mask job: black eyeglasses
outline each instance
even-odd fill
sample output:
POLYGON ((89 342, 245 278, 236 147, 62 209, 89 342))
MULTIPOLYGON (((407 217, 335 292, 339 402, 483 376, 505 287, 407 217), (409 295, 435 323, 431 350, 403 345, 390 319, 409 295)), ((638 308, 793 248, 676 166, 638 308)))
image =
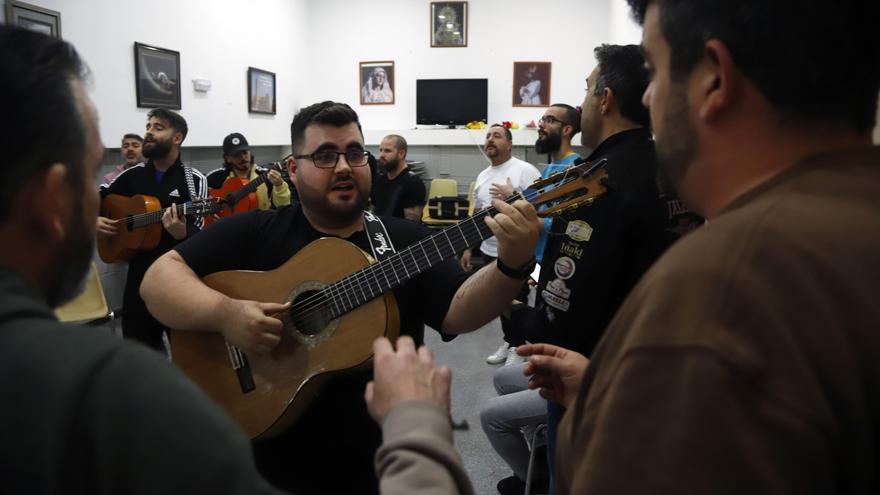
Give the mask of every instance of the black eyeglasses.
POLYGON ((549 124, 553 124, 557 123, 565 125, 572 125, 568 123, 568 122, 560 120, 552 116, 547 115, 549 116, 544 116, 539 119, 539 123, 543 124, 545 123, 549 124))
POLYGON ((367 152, 355 149, 351 149, 343 152, 339 152, 330 150, 321 150, 310 154, 296 155, 292 156, 296 159, 308 159, 312 160, 315 166, 319 168, 334 168, 338 162, 339 156, 344 155, 349 166, 354 167, 364 166, 368 163, 367 152))

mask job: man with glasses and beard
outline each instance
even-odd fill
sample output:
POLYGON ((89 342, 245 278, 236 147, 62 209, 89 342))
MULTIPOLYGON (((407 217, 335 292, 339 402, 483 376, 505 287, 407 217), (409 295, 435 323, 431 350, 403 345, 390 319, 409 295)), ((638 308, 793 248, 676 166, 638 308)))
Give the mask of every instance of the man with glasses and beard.
POLYGON ((0 410, 0 484, 7 493, 36 494, 137 494, 206 493, 229 494, 277 493, 256 471, 247 441, 236 425, 176 369, 153 351, 109 335, 105 329, 63 326, 55 318, 51 309, 74 297, 92 259, 99 199, 94 182, 105 151, 98 132, 97 115, 84 87, 87 71, 73 47, 60 40, 27 30, 0 26, 0 102, 4 115, 18 115, 18 125, 8 126, 0 136, 7 178, 0 190, 0 323, 0 378, 7 399, 0 410))
MULTIPOLYGON (((709 222, 673 245, 643 277, 619 310, 591 358, 544 343, 520 349, 531 358, 525 371, 534 375, 530 382, 546 398, 569 406, 558 435, 558 493, 876 493, 878 489, 878 382, 880 263, 880 147, 872 143, 880 84, 880 47, 875 40, 879 3, 843 0, 833 4, 772 0, 706 1, 630 0, 636 18, 643 27, 642 44, 651 80, 642 100, 650 109, 659 164, 682 196, 709 222), (838 91, 840 75, 846 73, 845 89, 838 91)), ((444 431, 423 422, 414 430, 391 406, 433 396, 429 387, 406 394, 399 385, 429 382, 433 372, 428 358, 406 348, 393 355, 388 347, 377 345, 375 396, 383 399, 372 408, 388 430, 408 429, 414 438, 423 432, 422 442, 438 450, 444 431)), ((412 473, 436 464, 415 462, 416 444, 398 454, 412 473)), ((394 454, 382 451, 377 459, 381 466, 395 466, 394 454)))
MULTIPOLYGON (((180 147, 188 131, 186 121, 178 113, 160 107, 149 112, 144 140, 143 153, 148 161, 130 168, 121 174, 106 188, 101 189, 101 195, 118 194, 123 196, 146 195, 156 197, 163 208, 184 203, 192 199, 205 197, 207 190, 205 178, 202 173, 187 166, 180 159, 180 147)), ((138 341, 161 352, 166 352, 164 327, 150 314, 139 294, 139 286, 148 267, 158 258, 179 242, 199 231, 204 221, 200 218, 179 218, 175 209, 168 209, 162 219, 163 230, 159 244, 155 249, 137 252, 130 260, 123 298, 122 327, 124 336, 138 341)), ((119 220, 114 221, 101 217, 98 223, 98 236, 112 236, 118 234, 119 220)))
MULTIPOLYGON (((425 225, 393 217, 380 218, 386 232, 376 229, 374 216, 365 211, 372 179, 358 115, 346 104, 327 101, 303 108, 290 124, 294 160, 287 165, 301 203, 276 210, 247 212, 228 218, 174 248, 152 265, 140 289, 152 313, 175 331, 217 332, 248 354, 269 354, 284 340, 294 338, 275 315, 288 307, 280 303, 231 298, 206 286, 199 278, 222 270, 274 270, 315 240, 329 236, 345 239, 365 252, 380 252, 367 228, 394 246, 398 252, 431 234, 425 225)), ((259 468, 275 484, 298 493, 378 493, 378 486, 371 463, 382 434, 369 417, 363 399, 365 386, 370 378, 369 371, 354 371, 336 376, 327 384, 299 419, 282 435, 254 443, 259 468)), ((485 222, 498 241, 498 260, 468 278, 452 257, 436 262, 393 290, 400 315, 400 331, 422 344, 425 324, 439 331, 445 340, 480 327, 504 311, 533 266, 532 254, 541 226, 533 207, 522 199, 511 205, 495 200, 492 205, 500 212, 485 222)), ((326 253, 326 264, 335 263, 332 252, 326 253)), ((454 255, 454 245, 445 254, 454 255)))

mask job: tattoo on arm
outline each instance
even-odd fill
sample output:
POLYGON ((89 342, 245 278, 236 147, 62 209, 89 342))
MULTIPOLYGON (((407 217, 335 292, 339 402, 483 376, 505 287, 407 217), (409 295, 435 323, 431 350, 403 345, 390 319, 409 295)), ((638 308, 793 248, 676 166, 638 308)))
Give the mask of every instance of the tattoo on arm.
POLYGON ((469 292, 476 286, 479 285, 486 276, 486 270, 481 269, 476 273, 468 278, 462 285, 457 292, 455 298, 458 299, 464 299, 469 292))

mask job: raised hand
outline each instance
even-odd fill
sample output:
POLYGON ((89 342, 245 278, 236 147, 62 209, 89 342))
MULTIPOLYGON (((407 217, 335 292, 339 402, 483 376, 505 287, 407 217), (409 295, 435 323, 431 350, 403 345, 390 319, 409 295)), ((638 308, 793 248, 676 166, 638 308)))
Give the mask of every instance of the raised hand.
POLYGON ((428 400, 434 402, 448 412, 450 405, 450 391, 451 373, 448 367, 434 368, 431 351, 425 345, 416 350, 413 340, 407 336, 401 336, 397 341, 397 352, 393 349, 390 341, 382 336, 373 343, 374 359, 374 380, 368 383, 365 392, 365 400, 371 416, 381 425, 386 414, 398 403, 413 400, 428 400))
POLYGON ((589 363, 588 359, 581 354, 564 348, 548 344, 525 344, 517 347, 516 352, 521 356, 529 358, 523 372, 526 376, 530 376, 528 387, 532 389, 538 389, 541 397, 567 407, 579 391, 582 379, 589 363))

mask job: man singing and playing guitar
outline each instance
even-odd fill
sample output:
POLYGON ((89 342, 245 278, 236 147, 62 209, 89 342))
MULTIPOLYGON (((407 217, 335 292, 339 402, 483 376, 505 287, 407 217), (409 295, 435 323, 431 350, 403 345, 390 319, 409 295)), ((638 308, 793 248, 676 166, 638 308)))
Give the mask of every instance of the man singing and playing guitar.
MULTIPOLYGON (((251 209, 257 208, 264 210, 289 205, 291 201, 291 192, 281 173, 277 170, 258 166, 254 164, 253 155, 247 140, 241 133, 233 133, 226 136, 223 141, 223 167, 214 170, 207 174, 207 182, 213 196, 213 190, 222 190, 230 178, 239 190, 243 185, 259 179, 260 183, 253 192, 255 203, 251 209)), ((225 194, 219 197, 224 198, 225 194)))
MULTIPOLYGON (((153 314, 173 331, 172 357, 221 404, 215 387, 204 385, 184 361, 209 362, 209 348, 192 350, 198 339, 220 339, 219 363, 234 363, 235 370, 204 372, 208 376, 230 376, 235 394, 258 401, 268 399, 261 407, 225 406, 253 436, 260 436, 254 447, 259 468, 276 486, 299 493, 379 493, 371 462, 382 435, 366 411, 362 393, 371 373, 362 369, 329 377, 319 391, 311 388, 314 379, 292 387, 294 393, 307 389, 312 400, 292 421, 285 410, 277 421, 255 426, 247 422, 275 406, 277 391, 289 386, 286 379, 315 364, 319 372, 330 366, 323 364, 365 347, 367 354, 354 358, 354 365, 368 363, 372 340, 379 335, 395 336, 398 330, 421 344, 425 324, 439 331, 445 340, 481 327, 506 309, 534 265, 533 251, 542 226, 532 205, 526 201, 494 201, 495 215, 452 230, 438 241, 423 225, 390 217, 380 219, 364 212, 372 184, 358 116, 348 105, 327 101, 301 109, 291 124, 293 155, 287 167, 301 203, 279 209, 236 214, 172 249, 155 262, 146 275, 140 291, 153 314), (499 243, 499 260, 467 279, 453 256, 475 240, 466 235, 495 236, 499 243), (233 268, 268 272, 228 272, 238 275, 217 278, 233 268), (364 253, 377 261, 371 266, 364 253)), ((282 399, 282 410, 292 398, 282 399)), ((288 408, 295 409, 299 396, 288 408)))
MULTIPOLYGON (((107 188, 101 188, 102 199, 106 201, 109 195, 120 195, 126 197, 142 195, 154 198, 165 210, 161 217, 161 235, 155 248, 135 251, 130 259, 123 299, 122 328, 124 337, 137 340, 161 352, 166 352, 163 340, 164 327, 149 312, 139 294, 138 289, 147 269, 156 259, 182 240, 198 232, 202 225, 202 218, 183 218, 179 216, 177 208, 169 208, 172 204, 176 206, 194 199, 205 197, 207 192, 206 182, 203 174, 183 164, 180 159, 180 147, 188 131, 187 123, 182 116, 170 110, 160 108, 149 111, 142 153, 148 162, 127 169, 114 179, 107 188)), ((120 236, 125 227, 118 218, 114 220, 101 215, 97 223, 97 229, 99 246, 120 236)), ((102 215, 106 212, 102 206, 102 215)))

